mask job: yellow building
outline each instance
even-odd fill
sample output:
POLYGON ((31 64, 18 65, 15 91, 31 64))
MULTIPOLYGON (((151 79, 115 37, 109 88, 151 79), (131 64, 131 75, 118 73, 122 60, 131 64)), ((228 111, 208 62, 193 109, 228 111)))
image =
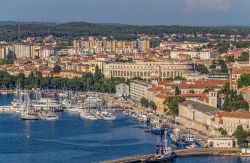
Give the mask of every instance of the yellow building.
POLYGON ((96 65, 95 67, 95 65, 81 64, 83 65, 78 65, 77 68, 77 72, 87 73, 91 73, 94 74, 95 72, 96 65))
POLYGON ((111 44, 111 52, 116 52, 116 41, 112 41, 111 44))
POLYGON ((122 48, 126 48, 126 42, 124 41, 122 41, 122 48))
POLYGON ((60 73, 60 77, 65 78, 72 79, 76 77, 77 78, 81 78, 82 76, 82 72, 79 72, 66 70, 65 71, 61 71, 60 73))
POLYGON ((146 42, 146 49, 150 49, 150 41, 148 39, 146 42))
POLYGON ((0 59, 6 59, 5 50, 5 48, 4 47, 0 47, 0 59))
POLYGON ((94 42, 95 41, 91 40, 89 42, 89 49, 93 49, 94 47, 94 42))

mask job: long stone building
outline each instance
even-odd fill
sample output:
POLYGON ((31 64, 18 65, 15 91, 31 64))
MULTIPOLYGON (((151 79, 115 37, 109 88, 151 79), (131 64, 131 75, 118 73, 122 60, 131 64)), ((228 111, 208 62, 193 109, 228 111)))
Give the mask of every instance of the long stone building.
POLYGON ((143 79, 161 79, 179 76, 181 76, 185 73, 189 72, 193 68, 191 63, 183 62, 136 62, 122 63, 118 62, 120 63, 110 63, 104 64, 103 68, 103 72, 105 76, 105 77, 109 78, 114 77, 123 77, 127 79, 130 79, 136 77, 140 77, 143 79))

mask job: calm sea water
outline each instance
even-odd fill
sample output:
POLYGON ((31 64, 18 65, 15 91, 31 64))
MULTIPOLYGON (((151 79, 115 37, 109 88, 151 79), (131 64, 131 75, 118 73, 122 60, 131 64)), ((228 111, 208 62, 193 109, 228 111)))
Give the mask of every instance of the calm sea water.
MULTIPOLYGON (((147 126, 121 114, 118 114, 118 119, 112 122, 102 121, 91 121, 83 120, 77 115, 66 113, 62 113, 59 120, 50 122, 46 121, 21 121, 17 115, 5 114, 0 114, 0 162, 12 163, 69 163, 92 162, 98 162, 117 158, 143 154, 154 153, 155 146, 159 141, 159 137, 149 134, 145 134, 144 131, 147 126), (29 139, 25 138, 28 136, 32 137, 29 139)), ((180 158, 176 159, 175 163, 203 163, 219 163, 226 162, 231 163, 250 162, 250 159, 231 158, 219 157, 190 157, 186 158, 180 158)), ((0 96, 0 105, 8 105, 13 97, 9 95, 0 96)))

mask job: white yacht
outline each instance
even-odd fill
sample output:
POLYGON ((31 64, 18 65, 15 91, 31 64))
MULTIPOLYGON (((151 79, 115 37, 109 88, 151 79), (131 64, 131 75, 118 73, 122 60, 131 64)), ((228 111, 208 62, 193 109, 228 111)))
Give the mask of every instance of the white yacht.
POLYGON ((59 119, 59 117, 58 113, 55 112, 50 110, 42 110, 44 111, 40 111, 39 115, 40 119, 45 120, 55 120, 59 119))
POLYGON ((105 111, 104 110, 101 114, 103 119, 106 120, 115 120, 116 118, 116 116, 109 112, 105 111))
POLYGON ((97 120, 98 118, 94 115, 88 112, 83 110, 83 111, 80 112, 80 117, 84 119, 93 120, 97 120))
POLYGON ((33 104, 36 110, 46 110, 59 111, 63 111, 63 109, 62 104, 58 102, 58 101, 53 98, 40 98, 40 99, 33 102, 33 104))

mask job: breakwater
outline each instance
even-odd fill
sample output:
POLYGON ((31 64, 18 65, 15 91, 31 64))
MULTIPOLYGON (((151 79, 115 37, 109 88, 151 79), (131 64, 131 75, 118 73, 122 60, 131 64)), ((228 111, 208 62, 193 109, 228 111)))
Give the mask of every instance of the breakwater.
MULTIPOLYGON (((176 157, 183 157, 202 156, 225 156, 240 157, 241 155, 240 156, 241 149, 236 148, 228 149, 207 148, 198 148, 196 149, 189 149, 177 150, 176 153, 176 157)), ((154 157, 154 154, 148 154, 150 155, 145 155, 128 157, 115 160, 108 161, 102 162, 105 163, 133 163, 146 162, 146 160, 154 157)))

